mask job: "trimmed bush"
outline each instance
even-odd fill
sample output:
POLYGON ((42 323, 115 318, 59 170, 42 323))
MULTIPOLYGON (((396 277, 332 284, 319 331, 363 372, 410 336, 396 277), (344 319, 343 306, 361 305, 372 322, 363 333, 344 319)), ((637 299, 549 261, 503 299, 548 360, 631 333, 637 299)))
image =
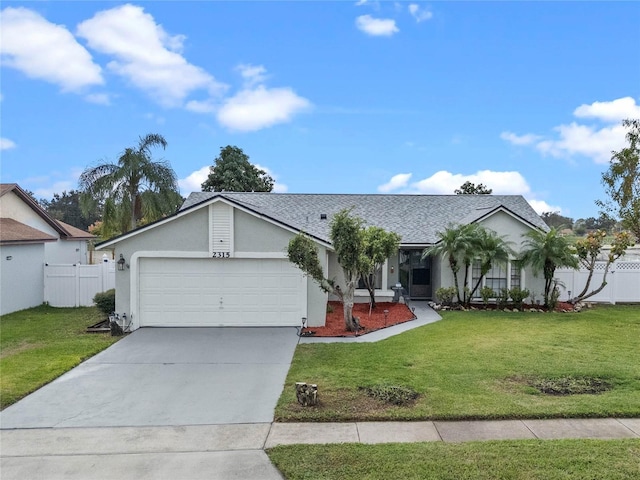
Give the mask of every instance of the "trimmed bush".
POLYGON ((108 315, 115 311, 115 289, 111 289, 104 292, 98 293, 94 296, 93 300, 97 308, 102 312, 108 315))
POLYGON ((515 287, 509 290, 509 295, 513 302, 515 307, 522 310, 523 300, 528 297, 530 293, 528 289, 522 289, 518 287, 515 287))
POLYGON ((453 301, 456 291, 455 287, 441 287, 436 290, 436 298, 442 303, 446 305, 451 305, 453 301))
POLYGON ((487 307, 490 299, 491 298, 495 297, 495 293, 491 287, 485 286, 480 289, 480 295, 482 299, 482 301, 486 308, 486 305, 487 307))

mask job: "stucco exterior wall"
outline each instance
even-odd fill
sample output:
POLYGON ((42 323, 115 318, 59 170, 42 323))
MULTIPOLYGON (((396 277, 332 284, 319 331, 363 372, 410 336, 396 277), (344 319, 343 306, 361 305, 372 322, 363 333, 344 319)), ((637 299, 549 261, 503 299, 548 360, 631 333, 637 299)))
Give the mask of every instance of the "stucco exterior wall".
POLYGON ((37 306, 43 303, 44 299, 44 244, 31 244, 27 245, 5 245, 0 247, 0 315, 2 315, 16 311, 37 306), (10 261, 6 257, 11 257, 10 261))
POLYGON ((46 222, 20 198, 14 192, 10 192, 0 197, 0 211, 3 218, 12 218, 31 227, 53 236, 59 236, 58 232, 46 222))
POLYGON ((88 264, 87 249, 87 240, 59 240, 56 242, 49 242, 45 244, 45 262, 52 265, 55 264, 88 264))
MULTIPOLYGON (((512 243, 512 247, 516 253, 520 252, 522 248, 523 235, 532 230, 529 226, 505 212, 496 212, 495 214, 483 220, 480 224, 496 232, 512 243)), ((544 280, 540 273, 537 278, 529 266, 523 272, 521 278, 521 288, 528 289, 539 298, 544 290, 544 280)), ((446 259, 440 259, 439 272, 438 278, 433 278, 434 288, 434 295, 437 288, 453 286, 453 275, 446 259)), ((464 271, 459 271, 459 282, 461 286, 464 275, 464 271)))
MULTIPOLYGON (((209 214, 206 206, 166 223, 142 232, 135 236, 121 241, 115 247, 115 260, 117 261, 122 253, 128 265, 136 252, 159 252, 156 256, 161 257, 163 252, 183 252, 187 254, 196 254, 209 255, 209 214)), ((294 233, 242 211, 234 208, 233 221, 234 255, 240 256, 244 253, 264 253, 267 257, 270 253, 284 258, 289 240, 293 237, 294 233)), ((311 278, 307 283, 307 319, 309 327, 324 325, 326 314, 326 306, 327 296, 311 278)), ((130 315, 131 303, 131 268, 124 271, 116 271, 116 312, 130 315)), ((327 255, 324 247, 319 247, 321 258, 327 255)))

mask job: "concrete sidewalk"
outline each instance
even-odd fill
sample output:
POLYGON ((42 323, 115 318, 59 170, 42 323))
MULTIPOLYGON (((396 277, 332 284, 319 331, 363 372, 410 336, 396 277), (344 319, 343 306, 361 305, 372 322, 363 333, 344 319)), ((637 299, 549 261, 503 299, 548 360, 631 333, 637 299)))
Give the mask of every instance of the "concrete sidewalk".
POLYGON ((565 419, 531 420, 463 421, 386 422, 320 423, 273 423, 265 444, 265 448, 288 444, 359 443, 375 444, 379 443, 432 442, 455 442, 528 439, 607 439, 640 438, 640 419, 624 419, 609 418, 605 419, 565 419))
POLYGON ((310 423, 260 423, 254 424, 139 427, 63 428, 0 430, 0 468, 3 480, 31 478, 64 479, 159 479, 163 478, 254 479, 274 480, 283 479, 264 453, 265 448, 289 444, 426 442, 455 442, 518 439, 597 439, 640 438, 640 418, 630 419, 594 419, 513 420, 493 421, 310 423))

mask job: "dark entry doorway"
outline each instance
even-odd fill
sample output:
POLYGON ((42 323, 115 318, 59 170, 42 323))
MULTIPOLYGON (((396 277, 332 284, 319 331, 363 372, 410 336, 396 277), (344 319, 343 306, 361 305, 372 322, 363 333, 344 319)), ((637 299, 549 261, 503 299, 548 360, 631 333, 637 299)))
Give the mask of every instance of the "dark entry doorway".
POLYGON ((404 249, 399 251, 399 278, 402 285, 408 292, 411 299, 432 299, 431 267, 431 257, 422 258, 422 249, 404 249))

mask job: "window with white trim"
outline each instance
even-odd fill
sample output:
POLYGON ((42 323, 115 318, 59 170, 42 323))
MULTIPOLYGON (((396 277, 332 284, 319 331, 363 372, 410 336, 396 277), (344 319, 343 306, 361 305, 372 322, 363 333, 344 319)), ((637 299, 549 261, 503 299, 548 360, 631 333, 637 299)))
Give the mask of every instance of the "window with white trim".
MULTIPOLYGON (((519 287, 521 287, 521 270, 511 262, 506 263, 497 263, 492 266, 483 279, 481 284, 474 294, 476 299, 480 297, 480 289, 485 286, 491 288, 497 296, 503 288, 509 289, 519 287)), ((480 260, 475 260, 472 266, 472 274, 471 287, 475 286, 479 279, 481 274, 481 265, 480 260)))

